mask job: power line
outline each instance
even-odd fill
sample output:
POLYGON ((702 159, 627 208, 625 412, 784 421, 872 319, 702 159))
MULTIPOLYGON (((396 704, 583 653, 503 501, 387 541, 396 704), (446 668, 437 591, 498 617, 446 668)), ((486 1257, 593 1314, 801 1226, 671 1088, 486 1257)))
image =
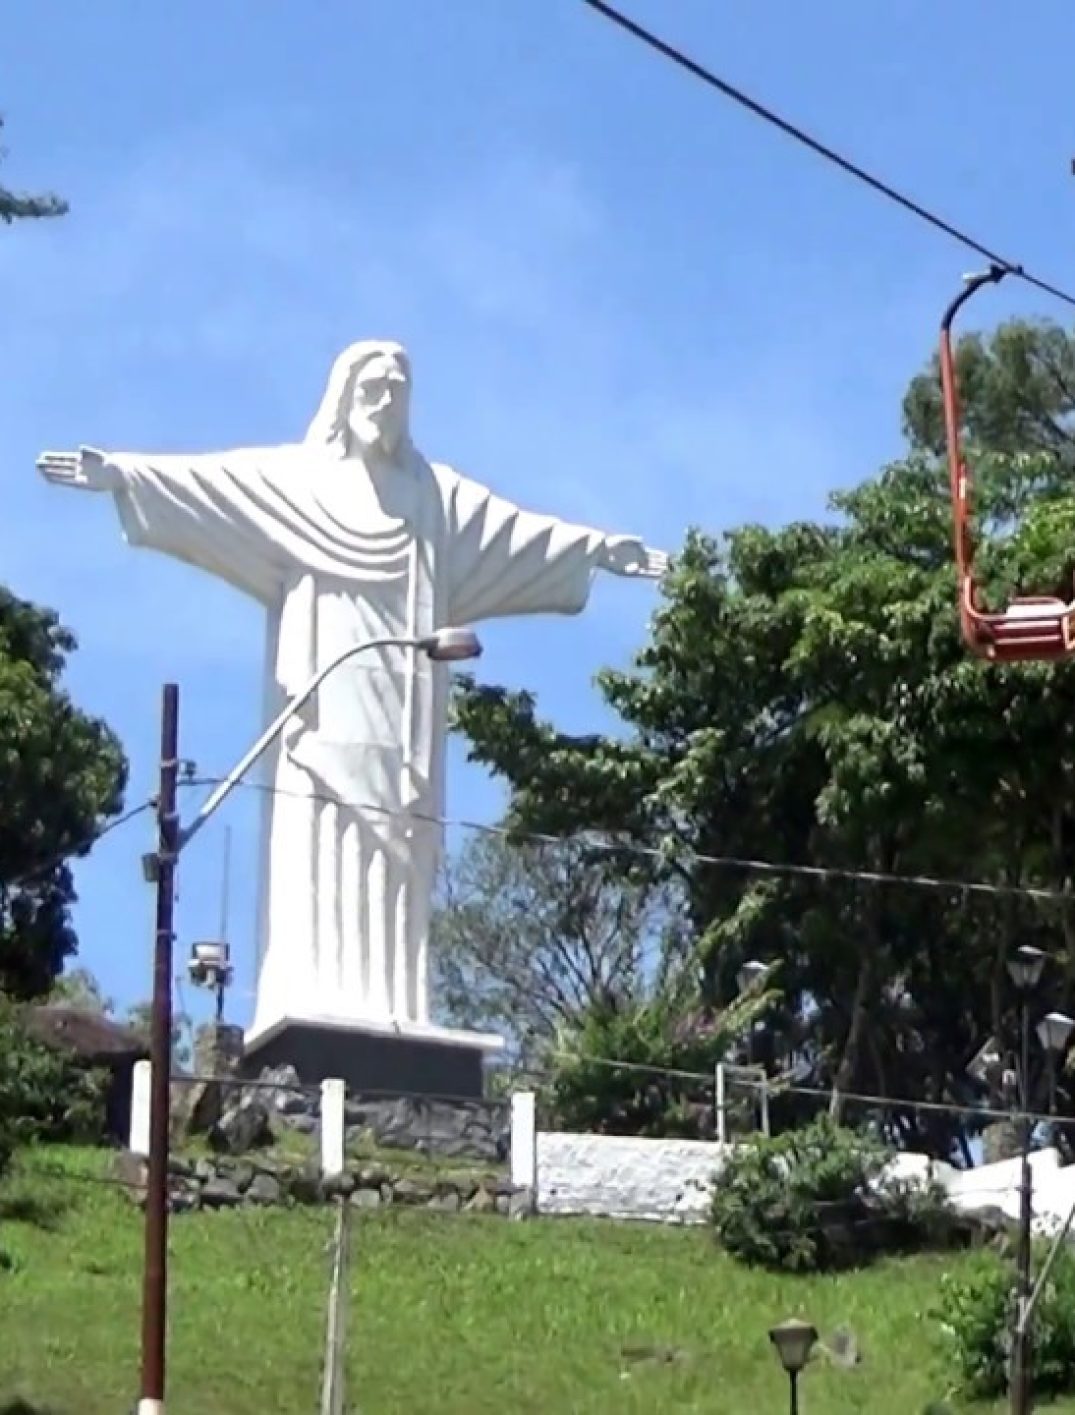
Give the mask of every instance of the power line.
POLYGON ((582 0, 588 7, 650 48, 756 116, 941 232, 1040 290, 1074 307, 1075 296, 1029 272, 1020 264, 1011 261, 965 231, 929 209, 760 102, 603 0, 582 0))
POLYGON ((16 887, 30 883, 47 874, 72 857, 82 856, 103 838, 156 806, 156 798, 149 798, 78 840, 63 851, 56 854, 43 864, 7 882, 8 887, 16 887))
MULTIPOLYGON (((954 894, 1027 899, 1070 906, 1075 902, 1075 895, 1057 889, 963 880, 923 874, 910 874, 764 860, 756 858, 687 852, 688 863, 766 875, 908 887, 954 894)), ((291 790, 263 782, 240 781, 239 786, 262 793, 341 806, 362 815, 419 822, 437 827, 469 830, 506 839, 562 846, 576 842, 596 851, 667 861, 667 852, 661 848, 638 843, 601 841, 583 833, 564 835, 514 829, 504 826, 413 811, 397 810, 361 801, 343 801, 325 793, 291 790)), ((198 777, 188 785, 216 786, 225 779, 220 777, 198 777)))
MULTIPOLYGON (((842 1102, 890 1110, 907 1110, 965 1116, 985 1120, 1010 1121, 1014 1118, 1012 1110, 982 1105, 887 1096, 878 1094, 853 1092, 836 1088, 838 1097, 842 1102)), ((549 1053, 550 1058, 587 1064, 608 1069, 699 1082, 711 1087, 714 1083, 714 1072, 698 1072, 636 1062, 623 1061, 571 1050, 556 1050, 549 1053)), ((834 1089, 785 1082, 778 1075, 761 1079, 741 1073, 751 1068, 729 1066, 725 1069, 739 1073, 732 1079, 744 1091, 767 1091, 771 1098, 787 1095, 830 1100, 834 1089)), ((1015 1118, 1066 1128, 1075 1127, 1075 1118, 1040 1112, 1016 1111, 1015 1118)), ((521 1074, 536 1080, 553 1080, 551 1072, 528 1070, 521 1074)))

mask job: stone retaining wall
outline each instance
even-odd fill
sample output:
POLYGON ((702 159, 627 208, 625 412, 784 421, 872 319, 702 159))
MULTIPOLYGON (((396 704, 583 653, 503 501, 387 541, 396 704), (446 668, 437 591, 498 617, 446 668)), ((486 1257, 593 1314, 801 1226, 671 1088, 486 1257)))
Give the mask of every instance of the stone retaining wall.
MULTIPOLYGON (((502 1100, 475 1100, 433 1097, 390 1096, 359 1092, 349 1094, 343 1106, 346 1144, 359 1144, 490 1164, 506 1163, 510 1147, 510 1102, 502 1100)), ((244 1149, 267 1145, 287 1130, 313 1135, 320 1129, 320 1091, 302 1086, 292 1066, 262 1070, 258 1086, 245 1086, 235 1079, 196 1083, 183 1111, 191 1131, 215 1134, 222 1149, 244 1149)))
MULTIPOLYGON (((278 1161, 266 1156, 194 1158, 173 1156, 170 1162, 171 1210, 175 1213, 240 1207, 314 1205, 344 1197, 355 1207, 370 1210, 390 1206, 420 1207, 446 1213, 462 1211, 523 1218, 532 1210, 529 1192, 512 1185, 501 1176, 406 1173, 385 1164, 356 1160, 340 1175, 323 1178, 315 1168, 278 1161)), ((116 1157, 116 1172, 134 1202, 144 1203, 147 1168, 144 1160, 125 1150, 116 1157)))

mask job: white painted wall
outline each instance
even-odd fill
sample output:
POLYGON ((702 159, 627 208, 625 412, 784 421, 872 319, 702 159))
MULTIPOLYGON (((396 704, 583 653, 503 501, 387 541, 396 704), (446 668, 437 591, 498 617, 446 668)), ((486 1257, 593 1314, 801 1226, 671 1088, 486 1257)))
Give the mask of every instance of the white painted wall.
POLYGON ((538 1131, 536 1137, 536 1208, 540 1214, 589 1215, 679 1223, 701 1223, 707 1218, 713 1177, 730 1149, 715 1142, 646 1139, 538 1131))
MULTIPOLYGON (((537 1131, 535 1138, 536 1166, 536 1212, 547 1215, 584 1215, 696 1225, 707 1221, 713 1180, 732 1147, 716 1143, 679 1140, 657 1140, 537 1131)), ((996 1208, 1012 1219, 1019 1217, 1019 1159, 962 1171, 917 1154, 898 1155, 888 1173, 920 1182, 931 1176, 944 1187, 954 1208, 970 1212, 996 1208)), ((1034 1228, 1041 1233, 1053 1232, 1064 1222, 1075 1201, 1075 1166, 1061 1167, 1057 1151, 1043 1148, 1031 1156, 1033 1188, 1034 1228)))
MULTIPOLYGON (((959 1170, 945 1164, 933 1165, 934 1176, 945 1188, 954 1208, 971 1212, 991 1208, 999 1209, 1010 1219, 1017 1220, 1020 1210, 1019 1190, 1021 1161, 1017 1158, 968 1170, 959 1170)), ((1075 1166, 1061 1166, 1059 1153, 1053 1148, 1046 1148, 1032 1152, 1030 1158, 1034 1228, 1038 1233, 1050 1233, 1063 1223, 1075 1203, 1075 1166)), ((905 1156, 902 1160, 922 1157, 905 1156)))

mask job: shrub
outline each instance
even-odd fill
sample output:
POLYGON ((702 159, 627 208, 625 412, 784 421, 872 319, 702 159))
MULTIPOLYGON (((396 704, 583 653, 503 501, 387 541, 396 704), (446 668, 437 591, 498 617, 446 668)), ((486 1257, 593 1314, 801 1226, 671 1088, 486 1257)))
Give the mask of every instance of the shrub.
POLYGON ((825 1116, 805 1128, 743 1146, 730 1154, 715 1180, 712 1217, 718 1239, 727 1251, 747 1262, 767 1267, 809 1271, 828 1266, 823 1206, 848 1205, 859 1199, 882 1172, 888 1156, 880 1146, 857 1132, 842 1129, 825 1116))
POLYGON ((67 1054, 47 1048, 29 1036, 23 1026, 18 1008, 6 1000, 0 1000, 0 1176, 6 1169, 18 1144, 37 1139, 76 1139, 99 1135, 103 1125, 104 1083, 99 1074, 88 1070, 67 1054))
POLYGON ((900 1251, 949 1244, 955 1235, 954 1216, 939 1185, 884 1180, 884 1173, 893 1153, 863 1132, 843 1129, 825 1115, 804 1128, 743 1146, 730 1154, 714 1183, 712 1219, 717 1237, 727 1251, 751 1264, 797 1271, 817 1271, 862 1262, 878 1251, 900 1251))
MULTIPOLYGON (((957 1272, 942 1275, 938 1305, 929 1313, 940 1325, 944 1347, 956 1364, 963 1389, 968 1396, 989 1397, 1002 1393, 1007 1387, 1011 1321, 1014 1301, 1014 1272, 993 1252, 981 1251, 957 1272)), ((1048 1396, 1075 1390, 1075 1255, 1066 1246, 1059 1254, 1032 1317, 1032 1368, 1035 1393, 1048 1396)))

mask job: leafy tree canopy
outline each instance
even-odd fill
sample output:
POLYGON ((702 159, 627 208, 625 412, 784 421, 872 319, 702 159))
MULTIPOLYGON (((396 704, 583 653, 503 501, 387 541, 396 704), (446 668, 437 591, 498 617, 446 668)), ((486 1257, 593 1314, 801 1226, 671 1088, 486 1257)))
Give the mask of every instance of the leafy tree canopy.
MULTIPOLYGON (((1072 910, 970 892, 757 872, 705 862, 712 856, 1071 890, 1075 859, 1075 672, 1069 665, 992 667, 973 659, 959 641, 936 367, 912 380, 904 405, 907 453, 872 479, 830 497, 835 524, 747 525, 717 535, 693 529, 663 584, 651 634, 627 671, 602 671, 597 687, 623 725, 615 736, 569 737, 541 718, 532 695, 463 681, 454 710, 471 755, 510 784, 510 826, 564 834, 597 829, 624 846, 660 847, 658 856, 628 856, 633 879, 680 891, 694 949, 698 1004, 717 1009, 734 996, 736 969, 750 956, 781 961, 782 1002, 764 1020, 765 1045, 782 1066, 794 1064, 817 1084, 893 1098, 881 1117, 897 1139, 949 1153, 974 1127, 898 1105, 897 1099, 976 1100, 965 1064, 989 1034, 1003 1036, 1011 1020, 1003 959, 1018 942, 1037 941, 1057 956, 1044 1001, 1070 1011, 1075 1000, 1075 919, 1072 910)), ((1070 591, 1075 548, 1075 341, 1053 325, 1016 323, 960 342, 965 431, 975 468, 983 585, 998 604, 1011 589, 1070 591)))
MULTIPOLYGON (((65 214, 68 209, 67 202, 54 195, 17 193, 0 184, 0 222, 10 224, 19 219, 39 219, 53 217, 65 214)), ((0 145, 0 163, 7 157, 7 149, 0 145)), ((4 129, 4 119, 0 115, 0 130, 4 129)))
POLYGON ((75 897, 69 860, 87 854, 99 829, 121 809, 127 766, 118 740, 102 721, 77 709, 61 683, 66 659, 76 646, 74 637, 50 611, 31 604, 0 588, 0 843, 0 991, 22 999, 44 995, 78 945, 69 914, 75 897))

